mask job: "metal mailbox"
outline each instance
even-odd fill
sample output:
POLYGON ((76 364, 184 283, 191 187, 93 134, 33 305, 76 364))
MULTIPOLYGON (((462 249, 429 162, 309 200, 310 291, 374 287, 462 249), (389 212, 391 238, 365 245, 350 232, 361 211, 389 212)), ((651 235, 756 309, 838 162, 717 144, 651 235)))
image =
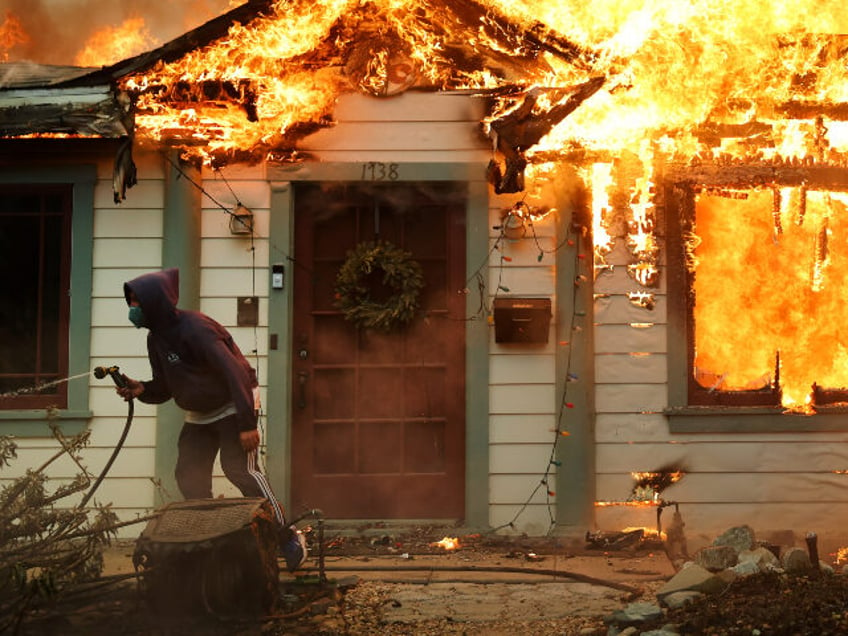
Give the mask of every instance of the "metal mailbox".
POLYGON ((552 315, 550 298, 499 297, 494 299, 493 308, 493 314, 495 329, 495 343, 544 343, 548 342, 550 322, 552 315))

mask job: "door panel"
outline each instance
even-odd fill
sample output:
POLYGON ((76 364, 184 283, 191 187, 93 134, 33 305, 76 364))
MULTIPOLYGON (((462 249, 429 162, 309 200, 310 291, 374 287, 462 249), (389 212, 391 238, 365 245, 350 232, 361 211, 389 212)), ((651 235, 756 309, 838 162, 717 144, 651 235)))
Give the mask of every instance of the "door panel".
POLYGON ((464 366, 465 258, 465 193, 463 185, 444 183, 398 183, 378 186, 355 184, 297 184, 295 192, 294 326, 293 330, 292 509, 319 508, 330 518, 462 518, 464 510, 465 405, 464 366), (355 328, 334 306, 335 277, 348 252, 361 241, 386 240, 412 253, 423 269, 425 281, 418 316, 408 325, 390 333, 355 328))

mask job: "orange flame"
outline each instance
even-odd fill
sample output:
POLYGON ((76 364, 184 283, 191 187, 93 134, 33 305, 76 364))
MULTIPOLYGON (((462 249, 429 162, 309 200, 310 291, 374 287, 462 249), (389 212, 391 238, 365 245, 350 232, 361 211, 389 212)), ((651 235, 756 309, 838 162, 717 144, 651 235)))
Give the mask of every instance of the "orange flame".
POLYGON ((842 275, 848 265, 848 250, 838 248, 848 244, 848 197, 843 193, 813 191, 801 192, 800 186, 772 191, 771 187, 748 191, 745 200, 702 194, 697 202, 697 232, 700 243, 694 251, 698 261, 695 290, 698 301, 695 312, 697 358, 695 362, 700 383, 707 388, 742 390, 764 388, 774 379, 776 352, 780 353, 780 375, 784 405, 805 405, 813 384, 828 387, 843 387, 848 377, 848 345, 840 335, 847 286, 842 275), (746 320, 744 315, 756 309, 757 320, 746 320), (803 217, 799 214, 801 197, 804 201, 803 217))
POLYGON ((439 541, 429 544, 434 547, 440 547, 447 551, 452 551, 457 550, 460 546, 459 539, 446 536, 439 541))
POLYGON ((594 507, 630 507, 641 508, 656 507, 658 502, 651 500, 632 500, 610 501, 594 501, 594 507))
POLYGON ((106 27, 98 31, 88 40, 83 49, 76 57, 75 64, 82 66, 96 66, 107 65, 125 59, 149 49, 156 43, 154 39, 147 29, 143 18, 138 17, 128 19, 121 25, 117 27, 106 27))
POLYGON ((10 11, 6 11, 4 19, 0 24, 0 62, 8 60, 10 50, 20 44, 26 44, 30 39, 24 30, 20 20, 10 11))

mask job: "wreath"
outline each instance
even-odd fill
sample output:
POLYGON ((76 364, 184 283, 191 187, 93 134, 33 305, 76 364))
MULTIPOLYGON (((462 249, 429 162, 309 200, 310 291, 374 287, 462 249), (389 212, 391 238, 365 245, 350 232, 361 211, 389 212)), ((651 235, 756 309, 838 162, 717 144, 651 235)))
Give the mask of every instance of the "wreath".
POLYGON ((362 328, 372 328, 387 331, 411 321, 418 309, 420 292, 424 285, 423 273, 420 264, 412 259, 412 254, 384 241, 372 242, 363 242, 347 253, 346 259, 337 274, 335 289, 335 304, 342 312, 345 318, 362 328))

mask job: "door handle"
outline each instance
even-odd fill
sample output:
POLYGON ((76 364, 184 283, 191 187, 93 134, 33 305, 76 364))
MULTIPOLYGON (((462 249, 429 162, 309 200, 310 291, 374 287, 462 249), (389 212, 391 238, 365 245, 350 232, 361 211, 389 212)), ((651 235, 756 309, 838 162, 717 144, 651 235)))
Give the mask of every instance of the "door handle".
POLYGON ((301 410, 306 408, 306 385, 308 376, 307 372, 302 371, 298 373, 299 393, 299 397, 298 406, 301 410))

